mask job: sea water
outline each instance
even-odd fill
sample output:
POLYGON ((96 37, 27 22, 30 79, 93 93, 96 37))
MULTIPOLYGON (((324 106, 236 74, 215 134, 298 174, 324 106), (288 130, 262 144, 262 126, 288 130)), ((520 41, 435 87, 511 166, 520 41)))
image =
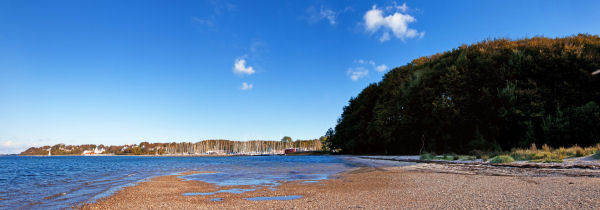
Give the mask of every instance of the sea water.
POLYGON ((156 176, 168 175, 188 171, 214 171, 218 173, 210 173, 181 176, 186 179, 202 181, 219 185, 265 185, 276 186, 279 181, 327 179, 332 175, 345 170, 352 166, 333 156, 242 156, 220 157, 153 157, 131 156, 52 156, 48 157, 40 156, 0 156, 0 209, 31 208, 60 209, 72 207, 79 204, 93 202, 98 199, 109 195, 123 188, 156 176))

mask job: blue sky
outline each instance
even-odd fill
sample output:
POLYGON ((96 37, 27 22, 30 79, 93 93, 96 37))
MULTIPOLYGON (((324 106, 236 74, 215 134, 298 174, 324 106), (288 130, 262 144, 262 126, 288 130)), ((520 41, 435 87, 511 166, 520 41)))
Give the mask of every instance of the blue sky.
POLYGON ((461 45, 497 37, 520 38, 536 36, 560 37, 581 33, 600 34, 600 1, 292 1, 61 1, 2 0, 0 4, 0 153, 19 152, 26 147, 60 143, 73 144, 89 143, 113 145, 142 142, 195 141, 206 139, 281 139, 285 134, 297 139, 317 138, 334 125, 347 101, 368 84, 379 81, 389 69, 406 64, 416 58, 446 51, 461 45))

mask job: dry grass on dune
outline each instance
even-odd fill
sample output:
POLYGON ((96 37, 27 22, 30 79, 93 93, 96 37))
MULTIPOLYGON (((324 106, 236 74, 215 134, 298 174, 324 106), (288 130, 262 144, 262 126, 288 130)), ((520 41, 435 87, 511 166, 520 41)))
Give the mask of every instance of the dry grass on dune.
POLYGON ((512 157, 516 160, 524 160, 532 162, 563 162, 563 159, 567 158, 589 156, 600 150, 600 144, 591 147, 587 147, 583 148, 577 145, 568 148, 560 147, 556 149, 552 148, 547 145, 543 145, 541 149, 538 149, 533 143, 529 149, 516 149, 511 152, 510 155, 512 157))

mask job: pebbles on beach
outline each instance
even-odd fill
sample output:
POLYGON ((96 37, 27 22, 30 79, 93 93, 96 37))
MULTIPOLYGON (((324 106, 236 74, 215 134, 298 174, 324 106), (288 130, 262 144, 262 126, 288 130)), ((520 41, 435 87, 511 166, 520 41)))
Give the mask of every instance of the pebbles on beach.
POLYGON ((403 167, 363 167, 341 174, 338 178, 308 184, 300 181, 284 182, 273 190, 258 186, 237 186, 219 187, 215 185, 197 181, 186 181, 176 176, 163 176, 129 187, 95 203, 81 206, 85 209, 206 209, 273 209, 290 208, 313 209, 363 208, 372 209, 420 209, 443 208, 501 208, 538 209, 559 208, 600 209, 600 178, 588 177, 565 177, 496 176, 453 172, 434 167, 430 170, 421 163, 413 166, 403 167), (182 193, 195 192, 213 192, 230 188, 252 188, 257 190, 239 194, 229 193, 221 193, 217 195, 199 196, 183 196, 182 193), (250 201, 244 199, 254 197, 289 196, 291 195, 303 196, 299 199, 280 201, 275 200, 259 201, 250 201), (210 200, 215 198, 223 198, 218 203, 210 200))

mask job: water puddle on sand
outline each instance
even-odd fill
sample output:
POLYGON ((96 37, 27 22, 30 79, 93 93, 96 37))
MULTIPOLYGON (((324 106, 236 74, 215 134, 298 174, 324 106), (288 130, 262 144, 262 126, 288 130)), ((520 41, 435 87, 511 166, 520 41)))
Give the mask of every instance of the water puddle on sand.
POLYGON ((302 198, 302 196, 298 195, 292 195, 288 196, 282 196, 264 197, 259 197, 245 198, 246 200, 255 201, 275 200, 292 200, 302 198))
POLYGON ((223 198, 214 198, 210 199, 210 201, 217 202, 223 201, 223 198))
POLYGON ((208 192, 190 193, 183 193, 184 196, 188 196, 203 195, 213 195, 217 193, 231 193, 240 194, 246 192, 254 191, 256 189, 245 189, 237 188, 233 188, 231 189, 221 190, 213 192, 208 192))
POLYGON ((310 180, 306 181, 302 181, 305 183, 317 183, 320 181, 313 180, 310 180))

